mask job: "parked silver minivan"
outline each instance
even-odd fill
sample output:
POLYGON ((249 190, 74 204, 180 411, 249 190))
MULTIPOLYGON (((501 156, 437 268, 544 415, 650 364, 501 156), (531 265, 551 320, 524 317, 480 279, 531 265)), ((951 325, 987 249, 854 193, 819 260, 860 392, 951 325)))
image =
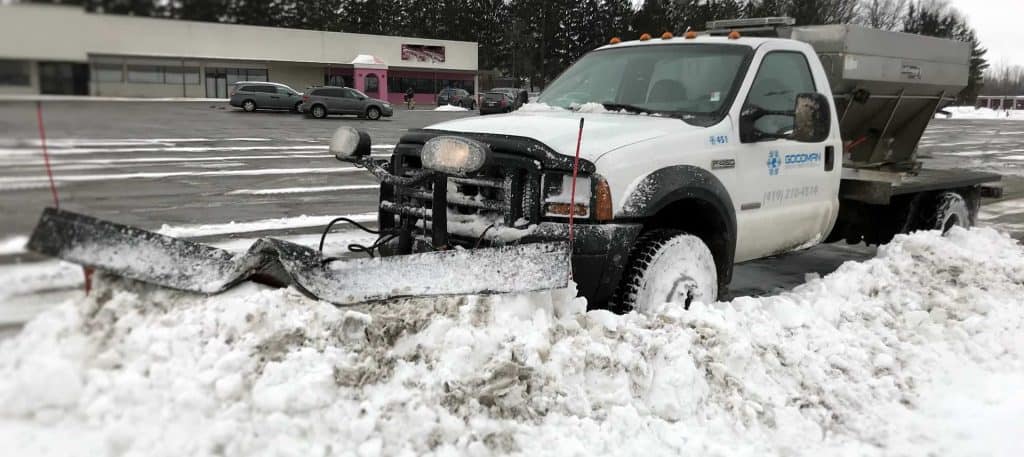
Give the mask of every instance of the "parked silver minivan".
POLYGON ((314 118, 322 119, 331 114, 353 114, 371 120, 377 120, 383 117, 391 117, 394 113, 392 105, 388 101, 372 98, 357 90, 348 87, 334 86, 323 86, 319 87, 308 88, 302 98, 304 103, 298 109, 314 118))
POLYGON ((248 112, 252 112, 258 109, 283 110, 298 111, 302 100, 302 94, 286 85, 278 83, 268 82, 241 81, 234 83, 230 91, 229 105, 239 107, 248 112))

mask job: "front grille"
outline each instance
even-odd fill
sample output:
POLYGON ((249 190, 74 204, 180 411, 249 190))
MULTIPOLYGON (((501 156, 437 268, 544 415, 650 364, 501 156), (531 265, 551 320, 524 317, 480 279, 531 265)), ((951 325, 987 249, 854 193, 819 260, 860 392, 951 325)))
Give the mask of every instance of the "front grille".
MULTIPOLYGON (((440 239, 434 230, 435 223, 445 230, 444 239, 452 244, 479 241, 484 232, 492 236, 499 230, 520 229, 540 221, 538 198, 540 182, 540 163, 535 159, 516 154, 512 151, 494 150, 493 146, 488 166, 471 176, 459 177, 440 174, 414 185, 384 185, 381 192, 381 228, 386 232, 409 234, 415 240, 435 242, 440 239), (436 216, 443 206, 444 215, 440 219, 436 216)), ((396 147, 391 160, 391 174, 403 177, 415 177, 424 174, 420 159, 421 143, 403 142, 396 147)))

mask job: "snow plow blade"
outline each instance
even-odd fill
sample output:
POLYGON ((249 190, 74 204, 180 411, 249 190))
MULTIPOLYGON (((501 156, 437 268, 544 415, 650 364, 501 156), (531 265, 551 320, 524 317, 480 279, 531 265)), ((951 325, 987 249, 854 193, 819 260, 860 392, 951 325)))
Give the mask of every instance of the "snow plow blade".
POLYGON ((67 211, 47 207, 43 213, 29 241, 30 250, 119 276, 174 289, 207 294, 219 293, 245 280, 250 280, 278 287, 293 286, 308 296, 338 305, 345 305, 402 297, 526 292, 566 287, 569 276, 569 249, 567 243, 537 243, 486 249, 440 251, 400 256, 335 260, 325 259, 317 250, 285 241, 269 238, 259 239, 245 254, 234 254, 225 250, 67 211))

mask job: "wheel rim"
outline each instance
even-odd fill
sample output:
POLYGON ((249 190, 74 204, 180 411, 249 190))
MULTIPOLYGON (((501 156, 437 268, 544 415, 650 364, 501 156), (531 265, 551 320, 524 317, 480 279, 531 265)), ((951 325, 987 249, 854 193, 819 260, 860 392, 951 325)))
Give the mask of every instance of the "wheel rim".
POLYGON ((955 226, 961 226, 960 221, 958 216, 954 214, 948 217, 943 225, 943 229, 941 230, 945 233, 955 226))
POLYGON ((928 229, 933 229, 940 230, 944 234, 954 227, 969 228, 971 223, 970 220, 970 211, 967 203, 963 197, 955 193, 949 192, 939 196, 937 207, 935 210, 935 220, 928 229))
POLYGON ((255 107, 255 106, 254 102, 250 101, 246 101, 244 104, 243 108, 247 111, 254 111, 255 107))
POLYGON ((623 304, 639 312, 649 312, 664 303, 678 303, 688 310, 693 302, 713 303, 717 298, 717 273, 713 256, 708 248, 699 238, 686 234, 682 234, 660 240, 641 248, 641 258, 645 258, 643 269, 637 276, 627 276, 631 290, 624 291, 627 295, 623 304))
POLYGON ((323 108, 319 106, 315 106, 314 108, 313 106, 313 113, 314 117, 319 117, 317 118, 323 117, 324 112, 323 108))
POLYGON ((381 114, 379 110, 375 108, 370 108, 368 111, 367 117, 372 120, 376 120, 379 119, 381 114))

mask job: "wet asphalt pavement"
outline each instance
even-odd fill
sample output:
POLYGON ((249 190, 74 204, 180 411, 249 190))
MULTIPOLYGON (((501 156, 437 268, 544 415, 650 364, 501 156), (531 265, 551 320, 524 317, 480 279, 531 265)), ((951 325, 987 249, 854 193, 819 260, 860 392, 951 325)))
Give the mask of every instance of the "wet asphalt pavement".
MULTIPOLYGON (((386 154, 405 130, 476 113, 462 113, 398 110, 395 117, 375 122, 342 116, 316 121, 295 113, 275 112, 244 113, 218 102, 48 102, 43 105, 43 117, 62 208, 151 229, 165 225, 209 224, 303 216, 328 216, 373 213, 377 199, 373 177, 336 160, 326 151, 326 141, 339 125, 349 125, 369 131, 377 147, 374 153, 386 154)), ((927 166, 976 169, 1003 173, 1005 194, 1002 201, 987 200, 981 222, 998 226, 1021 239, 1024 227, 1024 122, 1009 120, 934 120, 919 148, 927 166)), ((51 200, 38 142, 39 136, 34 103, 0 101, 0 242, 29 234, 40 212, 51 200)), ((731 291, 733 295, 768 293, 802 283, 807 273, 827 274, 845 261, 872 257, 874 249, 861 246, 829 245, 778 258, 766 259, 739 266, 731 291)), ((31 254, 0 249, 0 266, 41 261, 31 254)), ((315 233, 320 227, 305 227, 243 234, 245 236, 315 233)), ((221 237, 241 236, 225 232, 221 237)))

